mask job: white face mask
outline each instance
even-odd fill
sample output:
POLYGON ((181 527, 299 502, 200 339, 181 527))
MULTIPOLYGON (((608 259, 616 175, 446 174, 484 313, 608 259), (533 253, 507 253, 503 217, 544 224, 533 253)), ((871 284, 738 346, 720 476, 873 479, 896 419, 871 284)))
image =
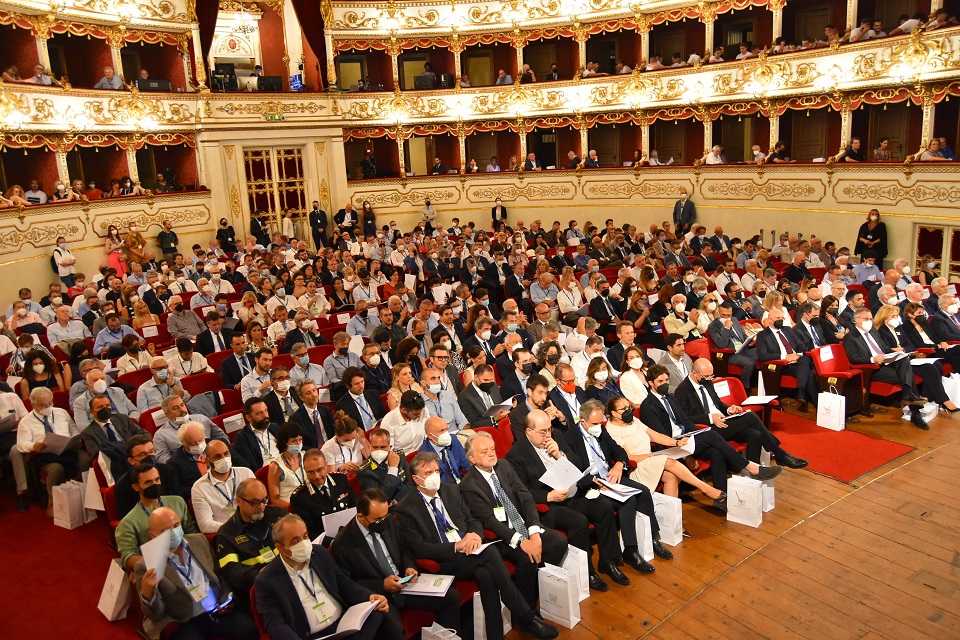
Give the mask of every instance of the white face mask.
POLYGON ((436 441, 436 446, 443 448, 450 446, 452 439, 451 435, 447 432, 443 432, 438 435, 436 441))
POLYGON ((908 275, 911 271, 911 269, 909 266, 905 266, 904 268, 903 266, 902 272, 904 275, 908 275))
POLYGON ((948 306, 946 310, 949 314, 953 315, 957 313, 960 309, 960 305, 959 305, 955 303, 948 306))
POLYGON ((608 371, 604 370, 600 370, 595 373, 594 377, 597 381, 601 382, 605 382, 609 376, 608 371))
POLYGON ((312 543, 308 538, 299 542, 292 547, 288 548, 292 560, 297 563, 304 563, 310 560, 312 555, 313 547, 312 543))
POLYGON ((226 473, 230 471, 232 467, 232 462, 230 456, 226 456, 218 460, 213 463, 214 469, 216 472, 221 474, 226 473))
POLYGON ((602 425, 593 425, 587 427, 586 431, 592 436, 596 438, 600 437, 602 430, 602 425))
POLYGON ((872 320, 864 320, 860 323, 860 327, 863 331, 868 332, 873 328, 873 324, 872 320))
POLYGON ((371 452, 371 457, 377 464, 381 464, 388 458, 389 452, 385 450, 375 450, 371 452))
POLYGON ((896 317, 893 317, 888 321, 890 326, 893 328, 896 328, 900 326, 902 321, 900 317, 898 316, 894 316, 896 317))
POLYGON ((631 369, 638 370, 643 367, 643 362, 642 358, 636 357, 629 360, 628 364, 631 369))
POLYGON ((207 446, 205 441, 202 441, 196 445, 187 447, 186 448, 188 452, 193 455, 202 455, 205 451, 207 446))
POLYGON ((96 394, 101 395, 106 392, 107 388, 107 384, 105 380, 101 379, 95 382, 93 386, 93 390, 96 394))
POLYGON ((491 331, 489 330, 483 330, 479 335, 480 339, 484 341, 489 341, 491 337, 491 331))
POLYGON ((441 482, 441 480, 439 472, 435 472, 422 479, 423 483, 422 487, 426 490, 435 492, 439 490, 441 482))
POLYGON ((682 313, 685 309, 685 304, 683 303, 677 303, 674 307, 675 311, 679 313, 682 313))
POLYGON ((708 311, 713 311, 715 310, 717 306, 716 302, 711 302, 707 303, 706 307, 708 311))
POLYGON ((282 393, 285 393, 289 391, 291 384, 289 380, 283 380, 277 383, 277 390, 282 393))
POLYGON ((368 361, 368 365, 373 368, 378 367, 381 362, 381 358, 379 354, 374 355, 369 357, 368 361))
POLYGON ((32 366, 33 371, 38 374, 42 373, 45 369, 45 365, 41 363, 40 364, 36 364, 32 366))

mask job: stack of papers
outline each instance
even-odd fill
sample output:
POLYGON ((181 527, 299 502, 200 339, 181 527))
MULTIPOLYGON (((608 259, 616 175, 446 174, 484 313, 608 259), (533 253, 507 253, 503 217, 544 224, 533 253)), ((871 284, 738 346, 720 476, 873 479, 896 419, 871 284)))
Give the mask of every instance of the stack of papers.
POLYGON ((599 483, 604 486, 607 490, 602 490, 602 494, 615 500, 620 502, 624 502, 629 498, 642 492, 642 489, 638 489, 617 483, 612 483, 603 479, 598 479, 599 483))
POLYGON ((50 433, 45 435, 43 442, 46 446, 44 453, 48 453, 56 455, 60 455, 66 450, 74 448, 79 442, 82 436, 78 435, 72 437, 64 436, 54 433, 50 433))
POLYGON ((762 405, 766 405, 772 401, 777 399, 777 396, 769 395, 759 395, 755 396, 751 396, 744 400, 740 406, 762 405))
POLYGON ((346 638, 360 632, 365 621, 376 608, 377 603, 366 601, 352 606, 344 612, 337 626, 336 632, 327 636, 323 636, 320 640, 338 640, 341 638, 346 638))
POLYGON ((590 466, 587 470, 581 471, 564 456, 560 458, 549 468, 545 472, 540 478, 540 482, 558 491, 565 491, 576 485, 583 477, 593 472, 594 467, 590 466))
POLYGON ((672 459, 679 459, 692 454, 695 448, 695 438, 691 436, 688 438, 688 442, 682 446, 677 446, 663 449, 653 452, 653 455, 662 455, 672 459))
POLYGON ((510 411, 513 407, 513 403, 514 399, 525 398, 524 394, 518 394, 507 399, 500 404, 491 406, 490 408, 483 413, 483 417, 494 417, 505 411, 510 411))
POLYGON ((443 597, 449 589, 454 579, 453 575, 427 574, 420 574, 413 580, 404 585, 403 592, 406 595, 419 595, 431 597, 443 597))

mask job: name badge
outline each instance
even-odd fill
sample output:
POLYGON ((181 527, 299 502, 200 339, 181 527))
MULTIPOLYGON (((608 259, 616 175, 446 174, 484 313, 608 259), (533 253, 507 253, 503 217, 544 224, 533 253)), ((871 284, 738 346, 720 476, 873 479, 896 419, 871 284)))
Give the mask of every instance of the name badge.
POLYGON ((199 603, 205 599, 207 594, 206 590, 204 590, 202 585, 194 585, 189 588, 189 592, 194 602, 199 603))
POLYGON ((458 533, 455 529, 451 529, 446 532, 445 536, 448 542, 452 542, 455 543, 460 542, 461 538, 458 533))
POLYGON ((594 489, 589 489, 585 495, 586 499, 595 499, 600 496, 600 492, 598 490, 594 489))
POLYGON ((263 465, 261 466, 267 466, 276 460, 277 459, 272 456, 263 455, 263 465))
POLYGON ((497 520, 501 522, 506 522, 507 518, 504 507, 494 507, 493 512, 497 520))
POLYGON ((312 612, 318 624, 322 627, 329 625, 332 621, 332 608, 325 599, 324 601, 318 601, 311 609, 312 612))
POLYGON ((275 551, 269 547, 265 547, 260 550, 260 556, 261 560, 265 563, 272 561, 275 557, 275 551))

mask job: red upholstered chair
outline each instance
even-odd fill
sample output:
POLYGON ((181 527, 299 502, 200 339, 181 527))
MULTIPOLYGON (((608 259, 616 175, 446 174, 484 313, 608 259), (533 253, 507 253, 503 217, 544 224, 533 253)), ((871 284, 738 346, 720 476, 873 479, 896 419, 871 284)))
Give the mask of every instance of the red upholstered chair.
MULTIPOLYGON (((870 384, 866 382, 869 370, 861 368, 854 368, 849 362, 845 351, 840 344, 822 346, 812 350, 809 354, 812 358, 819 385, 821 391, 827 391, 833 386, 838 393, 846 397, 846 414, 851 415, 862 410, 865 406, 869 409, 869 393, 865 393, 870 384)), ((875 365, 863 365, 872 367, 869 371, 869 375, 879 367, 875 365)), ((884 383, 875 383, 879 385, 884 383)))
POLYGON ((121 517, 118 511, 115 495, 115 485, 100 489, 101 494, 108 519, 112 528, 116 529, 119 524, 121 517))
POLYGON ((180 378, 183 388, 193 396, 209 391, 219 391, 223 386, 219 374, 207 372, 194 374, 180 378))
POLYGON ((219 373, 222 365, 225 360, 233 355, 233 351, 229 349, 222 351, 218 351, 206 356, 207 363, 215 372, 219 373))
POLYGON ((220 405, 221 403, 220 412, 222 414, 243 409, 243 402, 239 393, 233 389, 222 389, 219 391, 220 405))
POLYGON ((253 619, 260 634, 260 640, 270 640, 270 637, 266 631, 265 622, 262 616, 256 606, 255 591, 255 587, 251 587, 249 595, 250 608, 253 619))
POLYGON ((479 433, 486 433, 494 440, 497 456, 499 458, 504 458, 509 450, 509 446, 506 445, 503 438, 498 430, 492 427, 479 427, 474 429, 479 433))
POLYGON ((511 426, 509 417, 504 417, 497 425, 497 429, 508 451, 513 444, 515 439, 514 433, 511 426))
POLYGON ((333 353, 334 349, 332 345, 318 345, 308 349, 308 355, 311 363, 322 366, 325 359, 333 353))
POLYGON ((138 388, 145 382, 152 377, 152 370, 148 367, 136 370, 122 374, 117 377, 117 382, 138 388))
MULTIPOLYGON (((714 386, 715 390, 717 382, 726 382, 730 392, 729 395, 720 396, 720 400, 726 404, 731 405, 740 405, 748 396, 740 379, 735 377, 722 377, 715 380, 714 386)), ((775 408, 780 409, 779 401, 774 400, 766 405, 752 405, 743 408, 756 412, 762 419, 765 425, 769 425, 772 410, 775 408)))
POLYGON ((155 434, 159 427, 157 426, 156 421, 162 414, 162 408, 155 408, 157 409, 145 411, 146 412, 141 413, 139 422, 141 427, 148 432, 151 436, 155 434))
POLYGON ((244 427, 243 413, 242 409, 225 412, 211 419, 213 423, 226 433, 232 444, 235 434, 244 427), (235 416, 240 416, 239 429, 237 425, 235 416), (229 427, 233 430, 228 431, 229 427))

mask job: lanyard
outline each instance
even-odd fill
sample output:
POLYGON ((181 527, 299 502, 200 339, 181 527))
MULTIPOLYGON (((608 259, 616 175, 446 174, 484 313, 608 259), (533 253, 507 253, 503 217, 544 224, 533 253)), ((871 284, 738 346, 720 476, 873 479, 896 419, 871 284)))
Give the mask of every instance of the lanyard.
MULTIPOLYGON (((302 485, 306 483, 305 475, 303 467, 303 461, 302 454, 298 454, 299 465, 299 469, 294 471, 289 465, 286 465, 291 472, 297 480, 299 480, 302 485), (300 470, 301 474, 296 471, 300 470)), ((283 458, 283 459, 286 464, 286 458, 283 458)))
POLYGON ((317 598, 315 585, 312 589, 311 587, 314 583, 313 571, 309 569, 309 563, 307 567, 307 572, 310 579, 310 585, 308 585, 302 574, 298 572, 297 574, 300 580, 304 587, 310 595, 314 600, 319 602, 317 598))
POLYGON ((184 366, 184 362, 181 358, 180 363, 181 369, 184 374, 185 375, 189 375, 193 373, 193 362, 191 357, 190 364, 190 368, 189 372, 184 366))
POLYGON ((439 394, 437 400, 433 400, 428 397, 426 399, 430 404, 436 408, 436 412, 435 416, 443 418, 442 406, 439 400, 439 394))
POLYGON ((193 584, 190 578, 192 563, 192 555, 189 551, 185 549, 186 562, 184 566, 186 572, 180 568, 180 564, 176 561, 172 562, 175 569, 184 579, 189 585, 193 584))
POLYGON ((353 455, 354 451, 349 445, 346 451, 349 452, 349 459, 348 461, 347 456, 344 452, 344 448, 338 440, 337 443, 339 450, 340 448, 341 457, 344 463, 349 462, 353 462, 353 455))
MULTIPOLYGON (((208 476, 212 485, 224 498, 228 505, 233 505, 235 500, 237 483, 235 470, 230 472, 233 478, 231 493, 229 496, 222 490, 218 484, 213 484, 214 482, 212 477, 212 473, 208 472, 208 476)), ((221 484, 226 484, 225 482, 221 484)))
MULTIPOLYGON (((149 516, 151 512, 148 512, 146 508, 143 506, 142 502, 138 502, 138 506, 141 508, 145 515, 149 516)), ((161 498, 158 499, 158 504, 156 508, 164 506, 161 498)))
POLYGON ((262 449, 263 453, 269 455, 269 431, 265 429, 263 433, 264 433, 268 440, 268 444, 265 446, 260 438, 257 434, 256 430, 254 430, 254 435, 257 442, 261 449, 262 449))
POLYGON ((598 450, 596 445, 593 443, 596 439, 584 430, 581 425, 581 431, 583 436, 586 443, 601 462, 605 464, 607 463, 606 459, 602 452, 602 450, 598 450))

